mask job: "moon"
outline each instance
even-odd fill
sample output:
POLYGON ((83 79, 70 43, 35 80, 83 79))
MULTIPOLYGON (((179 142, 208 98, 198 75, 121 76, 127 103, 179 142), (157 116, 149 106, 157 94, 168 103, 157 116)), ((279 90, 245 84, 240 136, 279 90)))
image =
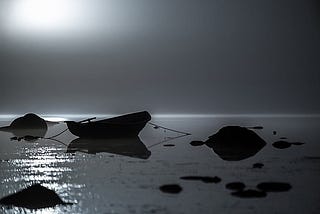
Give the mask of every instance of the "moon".
POLYGON ((16 32, 20 32, 24 34, 62 34, 67 32, 69 33, 76 29, 81 21, 80 4, 76 4, 76 0, 14 0, 10 2, 7 18, 7 27, 12 30, 16 32))

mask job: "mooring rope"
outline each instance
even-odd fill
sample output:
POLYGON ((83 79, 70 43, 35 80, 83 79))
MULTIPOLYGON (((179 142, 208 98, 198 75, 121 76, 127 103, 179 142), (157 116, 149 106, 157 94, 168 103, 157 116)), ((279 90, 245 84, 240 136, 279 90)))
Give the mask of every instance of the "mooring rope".
POLYGON ((160 126, 160 125, 150 122, 147 123, 151 125, 155 127, 153 128, 159 128, 170 131, 178 133, 185 135, 191 135, 191 133, 184 132, 173 129, 172 129, 162 126, 160 126))
POLYGON ((59 133, 50 137, 44 138, 47 139, 51 139, 56 137, 62 134, 68 130, 68 128, 66 128, 66 129, 59 133))
POLYGON ((175 137, 170 137, 159 142, 153 144, 147 147, 147 148, 151 148, 155 146, 160 145, 160 144, 168 142, 173 140, 187 136, 189 135, 183 134, 175 137))

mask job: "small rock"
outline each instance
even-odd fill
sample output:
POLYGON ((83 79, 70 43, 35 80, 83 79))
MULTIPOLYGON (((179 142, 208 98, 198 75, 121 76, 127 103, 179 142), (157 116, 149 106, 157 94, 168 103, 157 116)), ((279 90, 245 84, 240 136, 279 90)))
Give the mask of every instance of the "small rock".
POLYGON ((255 190, 250 189, 246 190, 243 190, 231 193, 234 196, 242 198, 260 198, 265 197, 267 196, 266 192, 255 190))
POLYGON ((253 168, 261 168, 265 165, 262 163, 255 163, 254 165, 253 163, 253 168))
POLYGON ((282 141, 277 141, 272 144, 273 146, 274 147, 278 149, 282 149, 289 148, 291 145, 292 144, 286 141, 284 141, 280 140, 282 141))
POLYGON ((182 176, 184 177, 180 177, 180 179, 187 180, 199 180, 205 183, 217 183, 221 182, 221 178, 220 178, 216 176, 212 177, 208 176, 182 176))
POLYGON ((162 146, 167 147, 174 147, 176 145, 172 144, 165 144, 162 146))
POLYGON ((166 184, 168 185, 163 185, 158 188, 163 192, 172 194, 176 194, 181 192, 182 191, 182 187, 180 185, 176 184, 166 184))
POLYGON ((257 186, 257 188, 263 191, 268 192, 276 192, 289 191, 292 187, 289 183, 277 182, 262 182, 264 183, 259 183, 257 186))
POLYGON ((205 144, 205 142, 201 141, 194 141, 190 142, 190 145, 195 146, 201 146, 205 144))

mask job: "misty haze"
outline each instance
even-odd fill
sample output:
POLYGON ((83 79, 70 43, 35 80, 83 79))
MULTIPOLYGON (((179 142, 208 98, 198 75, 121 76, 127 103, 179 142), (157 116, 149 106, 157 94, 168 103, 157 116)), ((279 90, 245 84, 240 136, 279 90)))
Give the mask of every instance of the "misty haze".
POLYGON ((200 0, 87 0, 1 0, 0 5, 0 153, 0 213, 222 213, 317 213, 319 209, 320 125, 320 53, 319 2, 315 0, 200 0))

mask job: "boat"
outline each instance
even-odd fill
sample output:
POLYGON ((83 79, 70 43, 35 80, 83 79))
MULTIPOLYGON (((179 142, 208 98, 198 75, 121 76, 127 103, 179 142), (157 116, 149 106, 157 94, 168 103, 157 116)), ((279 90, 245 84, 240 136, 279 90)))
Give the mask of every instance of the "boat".
POLYGON ((151 120, 151 116, 146 110, 141 112, 131 113, 107 119, 100 120, 96 121, 91 121, 96 118, 87 119, 79 122, 71 121, 65 121, 71 133, 81 138, 116 138, 133 137, 137 136, 140 132, 145 126, 147 122, 151 120))

